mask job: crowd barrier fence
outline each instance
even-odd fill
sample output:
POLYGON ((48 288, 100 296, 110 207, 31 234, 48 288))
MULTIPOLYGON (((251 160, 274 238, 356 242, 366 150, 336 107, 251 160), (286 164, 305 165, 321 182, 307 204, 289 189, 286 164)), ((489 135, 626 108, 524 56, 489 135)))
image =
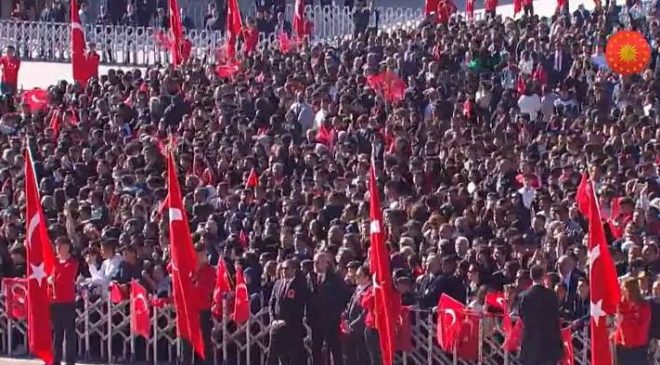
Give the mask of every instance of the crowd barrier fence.
MULTIPOLYGON (((152 300, 151 311, 151 337, 147 339, 133 335, 130 330, 130 300, 114 303, 107 297, 93 297, 83 292, 77 305, 76 327, 78 338, 77 346, 79 359, 87 361, 98 361, 109 364, 145 361, 150 364, 167 364, 176 362, 182 351, 181 341, 176 336, 174 309, 168 300, 152 300)), ((517 354, 508 353, 502 349, 504 336, 499 319, 495 317, 482 317, 479 322, 479 359, 474 362, 467 362, 458 358, 456 353, 446 353, 438 346, 436 336, 436 320, 433 312, 410 307, 408 321, 410 325, 412 351, 397 352, 395 363, 401 365, 519 365, 517 354)), ((267 364, 271 323, 267 309, 263 308, 251 316, 247 322, 237 326, 227 315, 230 311, 226 309, 221 320, 214 320, 213 328, 214 354, 214 364, 232 364, 263 365, 267 364)), ((0 353, 9 356, 18 356, 27 354, 26 334, 27 326, 22 311, 11 308, 7 299, 8 295, 24 297, 26 288, 23 279, 5 279, 0 297, 0 353)), ((575 365, 589 365, 590 349, 588 332, 586 328, 573 331, 574 361, 575 365)), ((309 327, 304 349, 311 355, 311 340, 309 327)))
MULTIPOLYGON (((145 66, 167 61, 167 50, 158 43, 156 34, 164 30, 153 27, 133 27, 121 26, 85 25, 86 38, 88 42, 95 42, 103 63, 145 66)), ((25 60, 53 62, 68 62, 70 58, 70 23, 56 23, 2 20, 0 24, 0 47, 11 45, 16 47, 21 57, 25 60)), ((351 37, 354 29, 353 15, 350 8, 342 6, 306 6, 306 14, 314 24, 314 29, 311 42, 335 43, 351 37)), ((409 29, 417 25, 422 18, 422 10, 411 8, 376 8, 372 13, 370 25, 384 31, 399 29, 409 29)), ((201 29, 189 29, 186 35, 193 45, 193 54, 203 59, 212 61, 217 49, 225 44, 224 32, 201 29)), ((262 49, 277 45, 277 37, 273 34, 261 33, 258 48, 262 49)), ((287 7, 287 18, 292 19, 293 8, 290 3, 287 7)))

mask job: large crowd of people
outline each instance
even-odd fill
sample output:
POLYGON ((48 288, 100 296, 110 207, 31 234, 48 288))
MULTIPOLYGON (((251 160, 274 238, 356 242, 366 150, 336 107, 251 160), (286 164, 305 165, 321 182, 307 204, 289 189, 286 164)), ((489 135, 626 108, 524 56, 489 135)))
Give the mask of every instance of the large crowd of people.
MULTIPOLYGON (((369 229, 368 171, 372 158, 376 163, 394 281, 405 305, 433 308, 443 292, 481 312, 488 291, 503 291, 516 312, 517 295, 532 285, 530 270, 535 265, 545 269, 544 284, 556 293, 563 320, 575 326, 583 324, 590 311, 586 219, 579 213, 574 196, 583 172, 588 172, 596 188, 609 246, 620 277, 638 282, 639 295, 652 300, 660 298, 660 184, 657 167, 660 157, 659 68, 657 48, 660 21, 653 12, 622 21, 621 6, 611 2, 596 10, 559 11, 551 19, 534 16, 513 19, 497 16, 474 22, 458 16, 437 22, 432 14, 415 29, 382 33, 369 29, 335 45, 303 43, 295 51, 262 50, 240 58, 239 72, 229 78, 218 77, 213 66, 193 57, 180 67, 151 67, 146 70, 110 71, 83 87, 63 81, 48 88, 50 102, 45 110, 33 112, 11 85, 3 85, 0 106, 0 276, 19 277, 26 275, 23 173, 25 140, 34 153, 42 204, 53 242, 66 236, 80 265, 78 284, 104 295, 112 281, 122 284, 138 279, 154 296, 169 297, 167 215, 160 209, 166 194, 165 146, 172 137, 191 233, 201 260, 214 265, 224 259, 232 276, 235 264, 243 268, 254 313, 282 291, 272 287, 279 276, 308 278, 311 300, 307 314, 311 322, 315 365, 325 341, 337 364, 379 364, 372 337, 349 335, 374 326, 358 299, 370 284, 368 263, 369 229), (642 74, 622 78, 610 71, 603 53, 608 34, 629 24, 646 34, 653 49, 651 62, 642 74), (389 100, 366 80, 384 70, 397 75, 406 85, 401 99, 389 100), (346 342, 339 342, 341 318, 351 318, 346 342), (64 115, 56 129, 51 123, 54 112, 64 115), (256 186, 245 186, 252 171, 256 172, 256 186)), ((11 69, 4 66, 3 84, 11 84, 11 69)), ((646 348, 648 337, 633 344, 646 348)), ((629 346, 618 336, 618 346, 629 346)), ((633 0, 626 7, 641 6, 633 0)))

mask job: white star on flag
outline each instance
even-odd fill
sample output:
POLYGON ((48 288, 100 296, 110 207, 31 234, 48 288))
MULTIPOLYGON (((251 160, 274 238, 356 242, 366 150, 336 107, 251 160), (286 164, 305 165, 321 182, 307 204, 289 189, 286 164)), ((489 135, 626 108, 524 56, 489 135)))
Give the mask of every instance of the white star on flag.
POLYGON ((177 208, 169 208, 168 212, 169 214, 169 218, 171 222, 179 220, 181 221, 183 220, 183 216, 181 210, 177 208))
POLYGON ((591 249, 588 254, 588 262, 590 270, 593 268, 593 265, 596 260, 600 255, 600 245, 597 245, 591 249))
POLYGON ((43 279, 47 277, 47 275, 44 268, 44 264, 42 261, 42 263, 38 265, 30 264, 32 271, 31 276, 30 274, 29 279, 35 279, 39 282, 39 286, 42 286, 43 279))
POLYGON ((606 314, 603 310, 602 308, 602 304, 603 300, 601 299, 596 302, 591 301, 590 310, 590 314, 597 326, 599 323, 600 317, 602 317, 606 316, 606 314))
POLYGON ((374 220, 370 222, 370 233, 372 234, 376 234, 381 232, 380 225, 380 221, 376 220, 374 220))

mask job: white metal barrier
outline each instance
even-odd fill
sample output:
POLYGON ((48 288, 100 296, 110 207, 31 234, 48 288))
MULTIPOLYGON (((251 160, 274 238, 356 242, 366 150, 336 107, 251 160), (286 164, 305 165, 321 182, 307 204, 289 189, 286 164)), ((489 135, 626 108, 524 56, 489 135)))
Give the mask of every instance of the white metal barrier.
MULTIPOLYGON (((111 363, 145 360, 154 364, 175 362, 181 353, 181 343, 176 336, 174 311, 169 301, 161 300, 151 306, 152 334, 148 340, 130 334, 130 308, 128 300, 117 304, 112 303, 109 299, 95 298, 82 294, 78 303, 77 331, 78 337, 78 354, 81 359, 111 363)), ((504 336, 499 321, 490 317, 483 318, 480 322, 480 359, 473 363, 460 360, 454 354, 443 352, 436 342, 436 320, 433 312, 411 308, 409 321, 411 330, 412 351, 397 353, 396 363, 408 365, 447 365, 451 364, 518 365, 517 355, 509 354, 501 348, 504 336)), ((251 316, 245 324, 238 326, 226 316, 221 320, 214 321, 213 334, 215 364, 256 364, 263 365, 267 363, 271 322, 266 308, 251 316)), ((24 293, 25 288, 21 282, 5 283, 0 303, 0 352, 10 356, 21 355, 24 351, 17 353, 17 347, 26 347, 26 324, 24 318, 15 318, 9 313, 15 309, 8 306, 7 293, 24 293)), ((574 332, 573 339, 575 363, 581 365, 589 365, 589 337, 586 329, 574 332)), ((309 334, 305 340, 306 351, 310 354, 311 338, 309 334)))
MULTIPOLYGON (((86 25, 86 39, 95 43, 104 63, 116 64, 149 65, 165 61, 167 56, 165 50, 157 44, 155 35, 163 29, 147 27, 102 26, 86 25)), ((28 60, 39 60, 53 62, 64 62, 70 60, 70 25, 66 23, 24 22, 5 20, 0 22, 0 46, 12 45, 16 47, 21 57, 28 60)), ((352 35, 354 28, 353 15, 348 7, 338 6, 306 6, 306 14, 314 24, 312 42, 335 42, 352 35)), ((381 29, 404 28, 415 25, 422 17, 421 9, 403 8, 379 8, 372 12, 371 26, 381 29)), ((205 60, 212 58, 218 48, 225 43, 223 32, 200 29, 191 29, 186 32, 193 45, 193 53, 205 60)), ((276 41, 275 34, 260 34, 259 48, 268 47, 276 41)), ((293 6, 287 6, 287 18, 291 18, 293 14, 293 6)))

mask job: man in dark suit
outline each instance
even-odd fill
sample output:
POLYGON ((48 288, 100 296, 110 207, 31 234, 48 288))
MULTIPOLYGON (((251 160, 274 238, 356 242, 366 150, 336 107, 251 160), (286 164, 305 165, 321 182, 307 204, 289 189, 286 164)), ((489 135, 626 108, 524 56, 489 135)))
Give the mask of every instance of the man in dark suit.
POLYGON ((533 282, 533 286, 521 294, 520 305, 520 315, 523 325, 520 359, 523 365, 556 365, 563 355, 563 344, 561 336, 558 298, 553 291, 543 286, 544 270, 541 266, 533 266, 530 271, 530 275, 533 282))
POLYGON ((440 273, 433 276, 427 284, 423 286, 423 290, 420 294, 419 301, 421 307, 426 309, 434 307, 443 293, 448 295, 462 303, 466 302, 466 289, 462 282, 455 274, 457 266, 455 255, 447 255, 441 259, 436 257, 432 260, 441 260, 441 266, 440 273))
POLYGON ((304 277, 297 274, 296 266, 292 260, 286 260, 281 264, 282 277, 275 282, 269 302, 269 311, 271 322, 271 337, 268 360, 268 365, 303 365, 307 363, 303 342, 306 332, 303 321, 305 313, 305 308, 309 299, 309 292, 304 277))
POLYGON ((560 276, 561 281, 567 288, 567 292, 566 301, 569 303, 573 303, 576 297, 577 293, 578 282, 581 277, 584 277, 584 274, 577 269, 576 261, 572 257, 564 255, 559 258, 557 264, 557 270, 560 276))
POLYGON ((324 253, 318 253, 314 258, 314 271, 308 275, 308 286, 312 294, 310 299, 307 318, 312 332, 312 349, 313 365, 321 365, 326 363, 323 358, 322 353, 323 344, 326 343, 332 356, 334 365, 343 365, 343 359, 340 340, 339 328, 341 317, 348 300, 348 292, 343 280, 329 269, 330 264, 328 255, 324 253))
POLYGON ((361 300, 363 295, 371 286, 372 281, 368 266, 360 266, 355 275, 357 286, 349 302, 346 313, 347 325, 347 335, 344 342, 345 348, 346 360, 348 364, 368 364, 370 360, 367 351, 364 334, 365 330, 365 323, 364 321, 366 313, 364 309, 361 305, 361 300))
POLYGON ((550 78, 550 85, 556 85, 567 76, 573 63, 570 53, 565 51, 561 43, 557 43, 554 50, 548 60, 549 68, 545 68, 550 70, 549 74, 550 78))

